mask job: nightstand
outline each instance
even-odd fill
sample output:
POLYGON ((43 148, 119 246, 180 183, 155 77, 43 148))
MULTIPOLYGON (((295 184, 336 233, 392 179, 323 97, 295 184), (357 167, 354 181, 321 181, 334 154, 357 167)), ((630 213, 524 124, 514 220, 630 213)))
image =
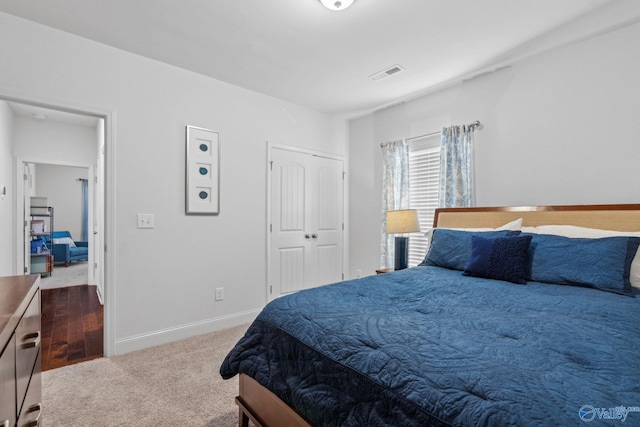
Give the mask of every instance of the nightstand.
POLYGON ((394 270, 394 268, 383 268, 379 269, 376 269, 376 274, 381 274, 391 272, 395 271, 394 270))

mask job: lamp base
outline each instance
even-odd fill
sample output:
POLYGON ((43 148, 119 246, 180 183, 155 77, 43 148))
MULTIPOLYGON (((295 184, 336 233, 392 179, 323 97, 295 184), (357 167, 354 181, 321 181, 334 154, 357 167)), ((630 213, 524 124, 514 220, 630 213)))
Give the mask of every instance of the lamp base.
POLYGON ((408 264, 408 237, 395 237, 395 249, 394 270, 401 270, 407 268, 408 264))

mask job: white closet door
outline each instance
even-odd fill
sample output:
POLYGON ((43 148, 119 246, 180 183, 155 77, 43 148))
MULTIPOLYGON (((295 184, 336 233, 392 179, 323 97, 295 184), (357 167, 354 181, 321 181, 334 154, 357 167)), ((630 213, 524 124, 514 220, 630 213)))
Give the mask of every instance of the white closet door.
POLYGON ((309 276, 307 269, 306 256, 309 249, 309 239, 305 238, 306 216, 305 190, 309 166, 307 156, 299 153, 273 149, 272 154, 271 183, 272 187, 271 242, 271 264, 269 269, 270 283, 270 299, 281 294, 290 293, 308 286, 309 276))
POLYGON ((271 234, 269 276, 269 300, 284 294, 341 280, 343 268, 343 166, 342 161, 299 152, 273 148, 271 152, 272 163, 271 170, 271 234))
POLYGON ((315 285, 322 285, 336 282, 342 280, 343 264, 343 166, 341 161, 320 157, 313 156, 314 163, 312 185, 311 198, 317 203, 311 216, 315 231, 312 235, 315 244, 313 255, 316 259, 314 263, 317 270, 315 281, 315 285), (313 234, 318 235, 314 239, 313 234))

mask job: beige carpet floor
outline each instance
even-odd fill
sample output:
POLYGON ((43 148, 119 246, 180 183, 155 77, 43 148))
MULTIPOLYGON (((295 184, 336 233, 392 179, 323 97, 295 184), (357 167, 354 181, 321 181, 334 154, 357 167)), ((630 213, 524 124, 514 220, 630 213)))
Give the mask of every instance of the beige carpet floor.
POLYGON ((95 359, 91 361, 43 372, 43 425, 47 427, 100 426, 166 426, 227 427, 238 426, 238 412, 234 399, 238 392, 238 377, 224 381, 219 374, 220 364, 228 352, 246 331, 248 325, 236 327, 116 357, 95 359))
POLYGON ((67 268, 62 264, 55 265, 50 276, 42 276, 41 281, 41 289, 49 289, 88 284, 88 262, 84 261, 72 262, 67 268))

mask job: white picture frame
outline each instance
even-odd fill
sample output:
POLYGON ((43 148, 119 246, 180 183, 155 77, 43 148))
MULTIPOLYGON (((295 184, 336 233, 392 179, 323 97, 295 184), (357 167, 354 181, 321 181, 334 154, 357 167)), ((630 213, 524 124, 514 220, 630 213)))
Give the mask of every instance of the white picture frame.
POLYGON ((220 201, 219 181, 220 137, 219 132, 203 128, 187 125, 186 130, 186 173, 185 210, 186 214, 201 215, 219 215, 220 201))

